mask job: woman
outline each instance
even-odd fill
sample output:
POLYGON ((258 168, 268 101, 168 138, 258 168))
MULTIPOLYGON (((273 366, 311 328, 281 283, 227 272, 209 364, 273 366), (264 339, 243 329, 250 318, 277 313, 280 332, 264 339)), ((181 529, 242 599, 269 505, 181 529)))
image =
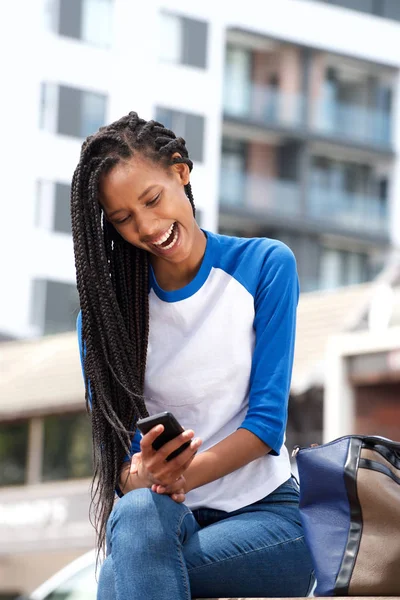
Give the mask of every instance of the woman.
POLYGON ((96 514, 100 548, 107 537, 107 557, 100 573, 98 598, 119 600, 241 596, 305 596, 312 582, 312 568, 300 525, 297 486, 292 478, 284 438, 294 345, 298 284, 294 256, 284 244, 270 239, 241 239, 204 232, 197 226, 190 180, 192 164, 183 140, 154 120, 146 122, 133 112, 86 139, 73 180, 71 204, 77 279, 81 308, 78 324, 86 387, 93 427, 96 514), (141 438, 135 427, 138 418, 167 410, 173 413, 186 431, 156 452, 151 445, 163 428, 159 425, 141 438), (172 461, 164 459, 188 439, 191 445, 172 461), (113 509, 115 488, 121 497, 113 509))

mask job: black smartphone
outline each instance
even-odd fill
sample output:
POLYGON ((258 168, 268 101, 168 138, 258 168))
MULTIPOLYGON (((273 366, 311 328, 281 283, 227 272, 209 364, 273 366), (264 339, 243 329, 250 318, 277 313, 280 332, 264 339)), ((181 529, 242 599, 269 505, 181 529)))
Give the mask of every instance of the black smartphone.
MULTIPOLYGON (((148 433, 151 429, 160 424, 164 426, 164 430, 155 440, 152 445, 155 450, 159 450, 162 446, 182 433, 184 429, 171 412, 162 412, 137 421, 137 426, 143 435, 144 434, 148 433)), ((169 461, 176 457, 190 445, 191 441, 187 441, 174 451, 167 456, 166 460, 169 461)))

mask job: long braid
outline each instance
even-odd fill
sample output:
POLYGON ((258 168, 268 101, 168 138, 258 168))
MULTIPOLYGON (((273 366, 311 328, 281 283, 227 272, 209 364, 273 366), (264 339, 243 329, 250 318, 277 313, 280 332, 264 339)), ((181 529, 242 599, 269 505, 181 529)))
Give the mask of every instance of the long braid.
MULTIPOLYGON (((114 502, 114 493, 123 459, 129 451, 130 443, 138 418, 148 416, 144 396, 144 386, 149 328, 148 275, 149 270, 147 253, 126 242, 105 218, 99 200, 100 179, 120 162, 139 154, 165 166, 183 162, 192 168, 184 140, 158 122, 141 120, 136 113, 132 112, 87 138, 83 144, 79 161, 73 176, 71 196, 71 215, 77 282, 82 318, 82 339, 85 349, 84 359, 86 400, 92 423, 94 474, 92 489, 92 509, 98 537, 98 549, 104 548, 106 523, 114 502), (176 151, 182 158, 171 158, 176 151)), ((195 213, 193 195, 190 184, 185 185, 185 192, 195 213)))

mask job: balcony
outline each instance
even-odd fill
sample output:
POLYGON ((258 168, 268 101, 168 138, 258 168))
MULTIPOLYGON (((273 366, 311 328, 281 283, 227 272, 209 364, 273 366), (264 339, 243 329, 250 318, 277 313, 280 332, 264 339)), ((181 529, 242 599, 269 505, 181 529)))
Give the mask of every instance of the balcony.
POLYGON ((371 234, 386 235, 388 232, 388 220, 387 207, 380 198, 370 196, 332 191, 314 185, 311 189, 308 195, 307 208, 307 215, 314 219, 328 221, 337 225, 344 230, 354 231, 356 230, 371 234))
POLYGON ((375 146, 390 147, 391 143, 391 129, 392 125, 390 112, 378 109, 364 107, 359 105, 335 102, 334 103, 322 102, 316 106, 316 117, 314 125, 314 129, 326 135, 338 137, 351 142, 358 142, 375 146))
POLYGON ((299 191, 299 187, 296 182, 273 178, 236 171, 226 169, 222 169, 220 179, 220 201, 222 206, 233 206, 250 209, 261 213, 274 214, 278 216, 286 215, 297 216, 300 212, 299 191))
POLYGON ((246 120, 253 124, 278 127, 299 127, 302 123, 304 101, 304 97, 300 94, 295 93, 291 94, 282 92, 275 88, 275 87, 248 82, 237 84, 234 82, 230 81, 225 83, 224 104, 224 116, 232 118, 246 120))

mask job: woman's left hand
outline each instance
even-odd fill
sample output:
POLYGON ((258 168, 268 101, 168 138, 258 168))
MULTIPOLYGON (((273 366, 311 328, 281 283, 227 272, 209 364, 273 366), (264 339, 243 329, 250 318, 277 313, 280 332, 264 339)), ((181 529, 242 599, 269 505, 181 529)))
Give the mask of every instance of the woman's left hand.
POLYGON ((151 488, 153 492, 155 492, 159 494, 168 495, 177 503, 184 503, 186 495, 185 486, 185 479, 183 475, 177 479, 174 483, 167 486, 157 485, 159 484, 153 484, 151 488))
MULTIPOLYGON (((151 486, 151 490, 159 494, 168 495, 177 503, 183 503, 185 500, 185 479, 182 474, 174 483, 167 486, 160 485, 158 484, 154 484, 151 486)), ((139 465, 141 461, 141 452, 140 452, 133 455, 131 460, 130 471, 131 474, 137 473, 139 465)))

